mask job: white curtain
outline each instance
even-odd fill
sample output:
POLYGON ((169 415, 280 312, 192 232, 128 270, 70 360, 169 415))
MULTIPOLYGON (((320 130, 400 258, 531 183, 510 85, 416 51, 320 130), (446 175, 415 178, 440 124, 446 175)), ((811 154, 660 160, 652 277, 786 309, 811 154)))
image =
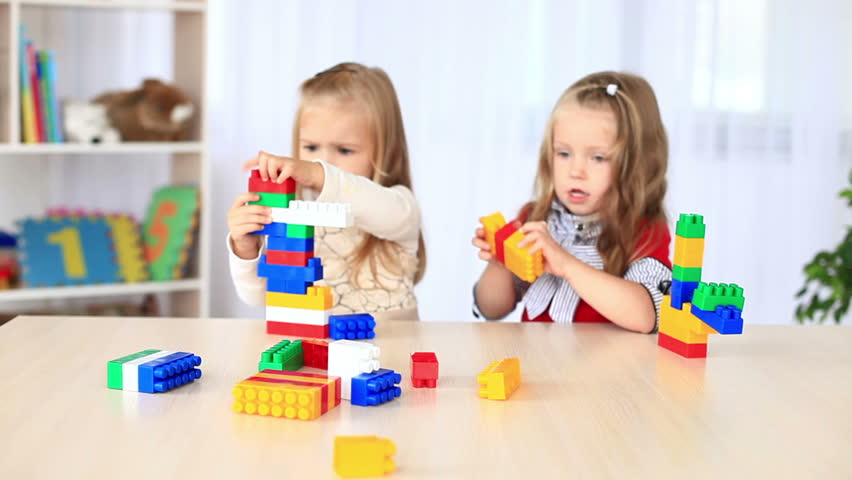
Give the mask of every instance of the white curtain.
POLYGON ((336 63, 350 59, 387 70, 399 94, 412 155, 415 192, 422 208, 429 260, 425 279, 417 288, 422 319, 470 321, 471 288, 483 267, 469 241, 480 216, 499 210, 512 215, 531 195, 537 150, 550 109, 561 92, 582 75, 603 69, 628 70, 644 75, 655 88, 669 134, 671 150, 667 207, 673 221, 679 212, 703 213, 708 227, 703 278, 708 281, 735 282, 746 288, 746 322, 791 323, 794 293, 804 280, 800 269, 818 249, 835 246, 851 216, 836 196, 852 166, 852 94, 852 61, 847 51, 852 42, 852 6, 841 0, 797 1, 737 0, 603 0, 506 2, 398 1, 328 2, 211 0, 210 85, 214 212, 213 313, 218 316, 259 317, 262 313, 240 303, 229 282, 224 245, 226 211, 237 194, 247 189, 238 165, 259 149, 287 153, 298 84, 305 78, 336 63))

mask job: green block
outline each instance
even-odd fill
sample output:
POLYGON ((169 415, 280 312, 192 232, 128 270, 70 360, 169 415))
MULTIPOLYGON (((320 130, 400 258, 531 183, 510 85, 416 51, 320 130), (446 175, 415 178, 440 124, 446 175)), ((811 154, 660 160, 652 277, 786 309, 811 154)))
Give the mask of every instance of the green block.
POLYGON ((691 214, 681 214, 676 225, 676 235, 686 238, 705 238, 705 225, 703 222, 703 215, 691 214))
POLYGON ((260 195, 260 200, 249 202, 249 204, 254 204, 272 207, 288 208, 290 201, 295 199, 295 193, 285 194, 262 192, 252 192, 260 195))
POLYGON ((158 352, 161 350, 153 349, 145 350, 113 360, 108 362, 107 371, 108 375, 107 384, 108 388, 119 389, 123 389, 123 364, 136 359, 141 358, 158 352))
POLYGON ((288 222, 286 233, 288 237, 292 238, 309 239, 314 238, 314 226, 309 225, 305 225, 289 224, 288 222))
POLYGON ((702 282, 698 286, 693 295, 692 305, 704 311, 715 311, 717 306, 734 306, 742 310, 744 306, 743 288, 735 284, 721 284, 711 283, 707 284, 702 282))
POLYGON ((673 265, 673 279, 674 279, 686 282, 700 282, 702 269, 701 267, 682 267, 678 265, 673 265))
POLYGON ((291 371, 298 371, 304 364, 304 353, 301 340, 291 342, 290 340, 283 340, 262 353, 258 368, 258 371, 269 369, 291 371))

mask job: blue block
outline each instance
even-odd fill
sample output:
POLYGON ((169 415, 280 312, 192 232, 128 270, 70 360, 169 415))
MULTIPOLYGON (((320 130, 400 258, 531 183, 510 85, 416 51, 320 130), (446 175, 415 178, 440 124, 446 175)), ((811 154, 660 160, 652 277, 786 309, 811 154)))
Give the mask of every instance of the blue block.
POLYGON ((358 314, 334 315, 329 317, 330 337, 334 340, 346 339, 350 340, 371 339, 375 337, 374 327, 376 323, 372 315, 364 313, 358 314))
POLYGON ((314 251, 314 239, 293 238, 281 236, 270 236, 268 239, 267 248, 270 250, 288 251, 297 252, 309 252, 314 251))
POLYGON ((303 295, 307 293, 307 289, 309 286, 313 286, 313 282, 309 282, 285 280, 273 278, 267 278, 267 286, 266 291, 271 292, 299 294, 303 295))
POLYGON ((702 310, 692 304, 691 313, 697 317, 720 334, 741 334, 743 329, 742 311, 734 306, 718 306, 714 312, 702 310))
POLYGON ((201 365, 201 358, 190 353, 177 352, 139 365, 138 370, 138 388, 140 392, 151 393, 164 392, 193 381, 201 377, 201 370, 194 367, 201 365))
POLYGON ((699 282, 686 282, 675 279, 672 279, 671 290, 671 306, 680 310, 683 303, 691 303, 694 292, 697 288, 699 282))
POLYGON ((320 258, 310 258, 306 267, 283 265, 268 264, 266 261, 266 255, 261 255, 260 261, 258 265, 258 276, 265 277, 269 279, 280 280, 304 282, 314 282, 323 279, 323 269, 320 258))
POLYGON ((272 223, 264 225, 263 229, 250 233, 256 235, 265 235, 276 236, 281 237, 286 236, 287 224, 280 222, 272 222, 272 223))
POLYGON ((397 386, 401 381, 401 375, 389 369, 380 369, 372 373, 366 374, 362 374, 352 378, 351 383, 351 405, 371 406, 379 405, 390 401, 397 397, 401 396, 401 388, 397 386))

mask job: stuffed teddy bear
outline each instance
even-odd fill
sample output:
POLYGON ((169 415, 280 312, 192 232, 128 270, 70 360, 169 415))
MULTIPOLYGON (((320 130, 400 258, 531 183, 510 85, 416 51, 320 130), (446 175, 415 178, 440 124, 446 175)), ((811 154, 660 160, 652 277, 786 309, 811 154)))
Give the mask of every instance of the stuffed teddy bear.
POLYGON ((66 101, 64 105, 63 125, 67 142, 93 143, 115 143, 120 141, 119 132, 111 126, 107 114, 107 110, 104 105, 79 101, 66 101))
POLYGON ((98 97, 93 101, 106 106, 108 116, 111 122, 119 131, 124 141, 180 141, 187 140, 189 127, 195 110, 188 96, 176 86, 166 84, 157 79, 146 79, 139 89, 127 91, 109 92, 98 97))

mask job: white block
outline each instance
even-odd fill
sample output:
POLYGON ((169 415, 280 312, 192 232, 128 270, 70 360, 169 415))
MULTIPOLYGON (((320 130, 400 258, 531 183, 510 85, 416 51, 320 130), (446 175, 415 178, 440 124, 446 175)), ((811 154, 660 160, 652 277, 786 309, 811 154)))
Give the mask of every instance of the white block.
POLYGON ((309 201, 300 201, 294 200, 289 202, 288 208, 272 207, 272 222, 290 223, 300 225, 344 228, 354 225, 350 204, 309 201))
POLYGON ((330 310, 313 310, 288 307, 266 306, 266 320, 293 323, 322 326, 329 324, 330 310))
POLYGON ((153 360, 175 353, 171 351, 160 351, 122 364, 122 389, 129 391, 138 391, 138 366, 153 360))
POLYGON ((337 340, 329 343, 328 369, 328 375, 341 377, 341 395, 343 399, 351 400, 351 378, 364 373, 371 373, 381 368, 379 359, 380 355, 380 348, 369 343, 346 340, 337 340))

